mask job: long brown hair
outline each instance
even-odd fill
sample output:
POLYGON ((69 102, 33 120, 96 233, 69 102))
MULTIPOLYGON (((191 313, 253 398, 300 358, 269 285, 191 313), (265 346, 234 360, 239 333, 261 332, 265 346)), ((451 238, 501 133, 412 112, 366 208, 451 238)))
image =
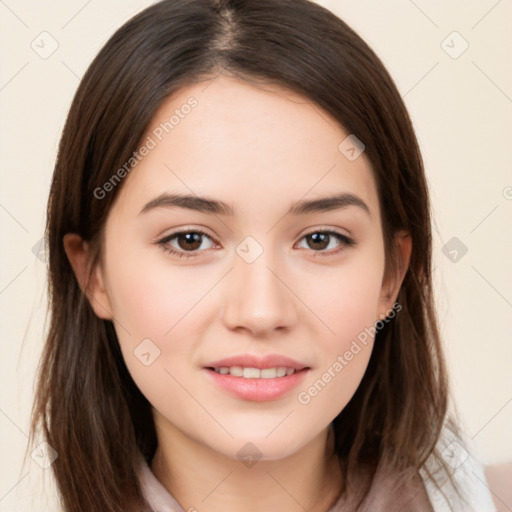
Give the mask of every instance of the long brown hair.
POLYGON ((413 238, 410 264, 399 293, 400 312, 377 332, 375 346, 365 376, 351 401, 331 423, 345 483, 363 463, 370 469, 369 485, 378 467, 385 466, 407 478, 415 476, 431 456, 446 469, 436 447, 447 413, 447 380, 432 293, 431 270, 431 214, 424 167, 411 122, 396 86, 377 56, 354 31, 330 11, 308 0, 165 0, 147 8, 123 25, 107 42, 85 73, 72 103, 61 138, 47 209, 46 237, 49 256, 50 327, 40 365, 31 424, 31 442, 39 430, 58 456, 52 466, 65 512, 128 511, 140 509, 144 502, 137 478, 137 462, 140 452, 149 464, 155 452, 157 441, 150 405, 134 383, 124 363, 112 322, 97 317, 76 279, 63 247, 63 236, 68 233, 78 233, 93 249, 92 269, 101 251, 103 228, 110 209, 122 186, 122 181, 100 200, 95 193, 133 155, 162 100, 181 88, 223 72, 254 83, 280 85, 299 93, 330 113, 347 130, 363 142, 374 173, 380 204, 387 270, 392 273, 400 263, 393 236, 403 229, 413 238))

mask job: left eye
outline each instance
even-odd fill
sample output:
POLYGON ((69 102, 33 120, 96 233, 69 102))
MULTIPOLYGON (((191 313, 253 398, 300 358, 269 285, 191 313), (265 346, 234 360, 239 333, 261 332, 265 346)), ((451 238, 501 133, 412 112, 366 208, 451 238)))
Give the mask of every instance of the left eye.
POLYGON ((186 231, 178 232, 168 236, 159 241, 158 244, 167 252, 183 257, 193 257, 197 256, 197 252, 193 252, 190 254, 185 254, 188 252, 196 251, 202 247, 202 238, 205 237, 212 240, 205 232, 198 230, 193 231, 186 231), (176 238, 178 245, 177 249, 170 242, 176 238))
MULTIPOLYGON (((201 230, 191 230, 178 232, 167 236, 156 243, 165 251, 174 255, 181 257, 189 258, 198 256, 201 248, 204 249, 212 248, 213 241, 211 237, 201 230), (211 247, 203 247, 203 238, 209 239, 212 243, 211 247), (176 240, 178 247, 171 242, 176 240)), ((305 240, 309 247, 313 249, 316 255, 327 256, 336 254, 347 248, 355 245, 355 241, 344 235, 335 231, 323 230, 317 230, 302 237, 300 241, 305 240), (326 249, 333 249, 331 242, 335 242, 337 239, 338 244, 334 243, 334 247, 339 246, 339 248, 331 251, 326 251, 326 249)))
MULTIPOLYGON (((333 249, 333 246, 329 247, 333 241, 337 241, 339 245, 341 241, 341 248, 340 248, 332 252, 336 253, 343 249, 346 246, 351 246, 355 244, 354 241, 346 236, 334 231, 320 230, 321 231, 316 231, 306 235, 303 238, 311 248, 321 249, 314 252, 325 252, 324 249, 333 249)), ((333 245, 336 247, 337 243, 333 245)))

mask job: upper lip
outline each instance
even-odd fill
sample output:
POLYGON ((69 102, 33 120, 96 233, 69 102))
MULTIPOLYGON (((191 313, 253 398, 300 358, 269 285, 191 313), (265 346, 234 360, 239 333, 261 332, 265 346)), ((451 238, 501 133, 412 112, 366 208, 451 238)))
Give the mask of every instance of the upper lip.
POLYGON ((247 368, 256 368, 260 369, 280 367, 293 368, 298 371, 309 367, 307 365, 285 356, 277 354, 270 354, 260 357, 249 354, 242 354, 214 361, 206 364, 204 368, 210 368, 231 367, 235 366, 247 368))

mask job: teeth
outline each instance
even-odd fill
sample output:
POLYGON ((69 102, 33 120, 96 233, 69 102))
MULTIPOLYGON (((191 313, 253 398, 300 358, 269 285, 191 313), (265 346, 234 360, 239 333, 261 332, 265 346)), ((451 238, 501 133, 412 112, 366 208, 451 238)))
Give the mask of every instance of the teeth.
POLYGON ((243 368, 241 367, 230 367, 228 369, 231 375, 238 377, 242 377, 243 375, 243 368))
POLYGON ((284 377, 295 373, 295 369, 293 368, 280 367, 260 369, 248 367, 246 368, 235 366, 231 367, 225 367, 215 368, 214 371, 221 374, 230 374, 233 376, 247 378, 260 378, 264 379, 284 377))

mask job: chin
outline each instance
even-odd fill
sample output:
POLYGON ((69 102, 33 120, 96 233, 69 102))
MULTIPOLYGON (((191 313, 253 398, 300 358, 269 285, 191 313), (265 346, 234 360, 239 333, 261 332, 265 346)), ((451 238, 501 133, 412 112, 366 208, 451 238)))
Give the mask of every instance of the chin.
POLYGON ((279 433, 275 432, 268 435, 268 430, 252 435, 249 431, 239 436, 235 435, 235 439, 228 439, 226 444, 218 447, 220 452, 231 458, 244 462, 245 460, 249 468, 252 461, 272 461, 281 460, 290 457, 296 453, 313 439, 307 438, 298 439, 292 436, 298 432, 291 432, 283 431, 279 433))

